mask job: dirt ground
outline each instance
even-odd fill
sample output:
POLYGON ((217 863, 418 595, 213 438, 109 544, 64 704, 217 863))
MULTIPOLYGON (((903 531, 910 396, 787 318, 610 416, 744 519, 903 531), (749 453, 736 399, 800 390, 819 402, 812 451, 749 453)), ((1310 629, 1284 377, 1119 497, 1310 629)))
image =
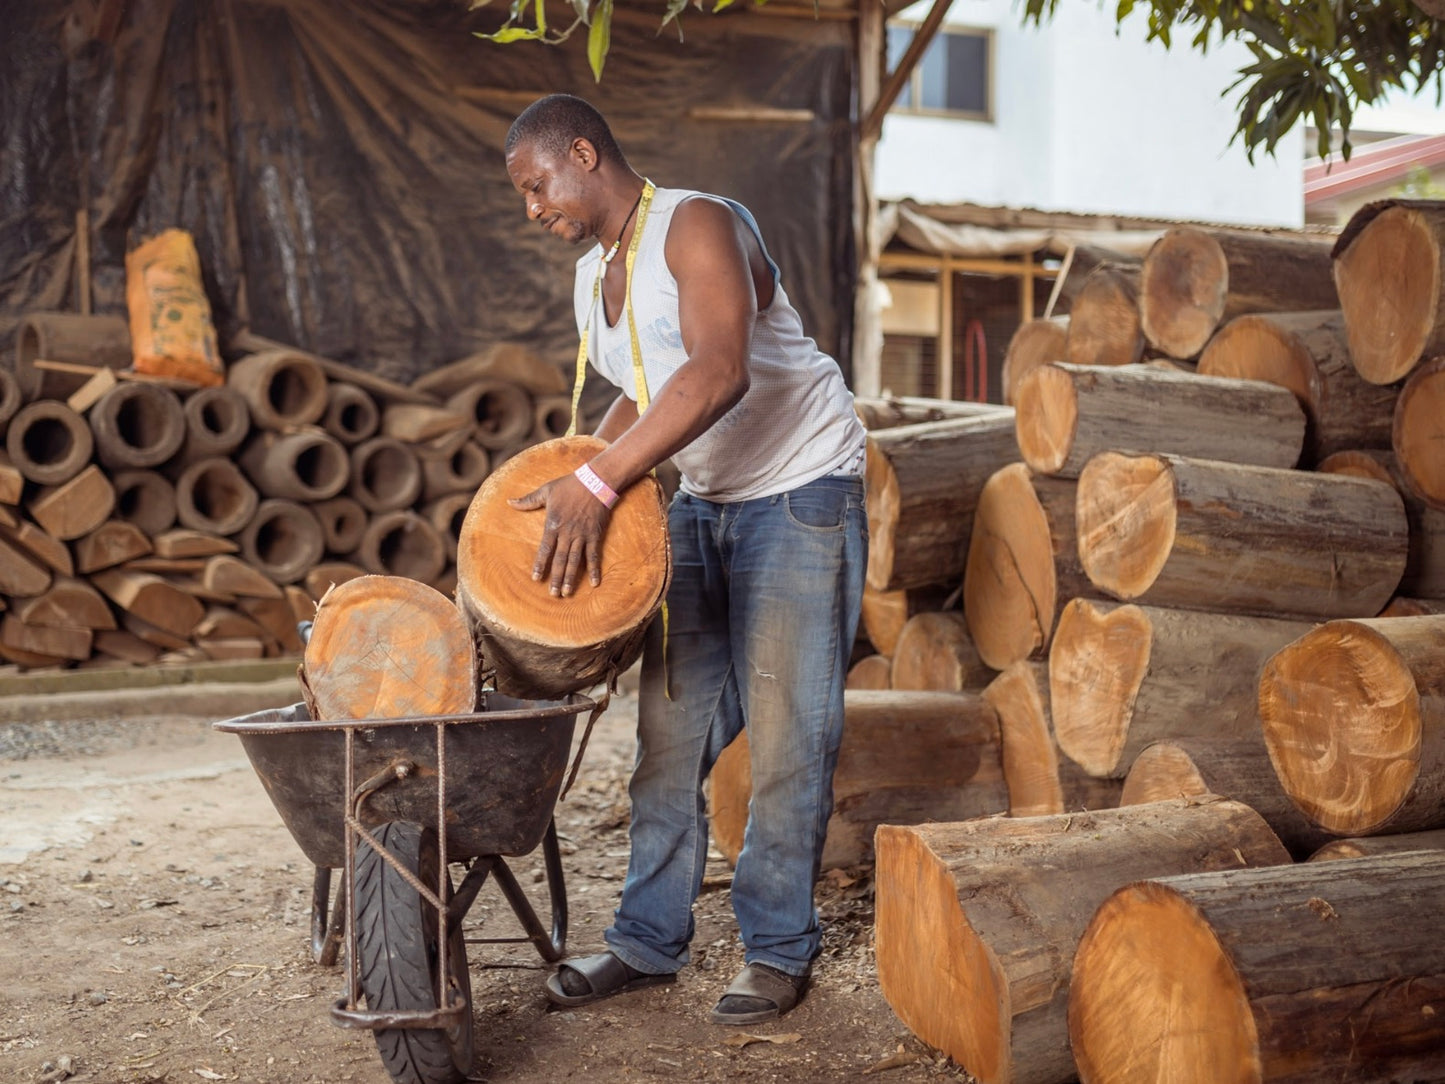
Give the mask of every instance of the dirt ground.
MULTIPOLYGON (((387 1084, 371 1035, 333 1026, 327 1010, 341 992, 341 969, 315 966, 309 955, 308 914, 312 869, 277 816, 235 737, 211 730, 209 717, 156 716, 0 726, 0 944, 0 1081, 79 1081, 112 1084, 196 1084, 200 1081, 387 1084)), ((880 995, 871 959, 872 891, 867 869, 826 877, 817 892, 827 931, 811 994, 781 1021, 743 1031, 709 1024, 706 1014, 742 962, 721 857, 714 857, 698 908, 694 961, 677 982, 578 1010, 550 1010, 540 987, 548 970, 530 947, 469 945, 478 1059, 476 1081, 733 1081, 968 1080, 967 1075, 910 1036, 880 995)), ((596 951, 621 885, 627 852, 625 787, 636 701, 618 697, 597 727, 578 785, 558 809, 570 903, 572 952, 596 951)), ((518 931, 505 900, 489 885, 468 915, 468 936, 509 936, 518 931)), ((513 864, 529 892, 540 893, 541 867, 529 857, 513 864)))

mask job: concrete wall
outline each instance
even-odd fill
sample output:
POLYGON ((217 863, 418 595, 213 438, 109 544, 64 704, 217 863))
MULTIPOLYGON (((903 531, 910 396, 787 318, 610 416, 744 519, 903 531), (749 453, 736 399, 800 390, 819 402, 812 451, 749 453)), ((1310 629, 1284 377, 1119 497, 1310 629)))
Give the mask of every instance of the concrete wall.
MULTIPOLYGON (((1233 94, 1221 96, 1251 55, 1243 46, 1214 47, 1204 56, 1178 42, 1172 50, 1145 41, 1145 21, 1136 14, 1117 29, 1111 8, 1066 3, 1044 29, 1024 28, 1012 0, 965 0, 950 9, 949 24, 994 28, 994 117, 990 122, 892 113, 886 118, 877 156, 878 194, 885 199, 909 197, 928 202, 965 202, 1079 212, 1114 213, 1247 224, 1300 225, 1303 220, 1302 178, 1303 132, 1297 129, 1282 140, 1275 159, 1258 153, 1252 166, 1240 146, 1227 146, 1236 122, 1233 94)), ((902 15, 918 22, 928 9, 920 3, 902 15)))

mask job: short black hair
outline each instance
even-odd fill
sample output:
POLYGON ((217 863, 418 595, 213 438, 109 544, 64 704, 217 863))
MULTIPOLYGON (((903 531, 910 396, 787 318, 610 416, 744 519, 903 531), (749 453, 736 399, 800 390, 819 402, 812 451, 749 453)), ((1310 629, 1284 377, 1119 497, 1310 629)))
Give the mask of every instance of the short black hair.
POLYGON ((545 152, 558 156, 565 155, 577 137, 588 139, 601 158, 624 164, 625 158, 606 120, 598 110, 585 100, 572 95, 558 93, 541 98, 531 104, 512 123, 505 140, 505 153, 510 154, 520 143, 529 142, 545 152))

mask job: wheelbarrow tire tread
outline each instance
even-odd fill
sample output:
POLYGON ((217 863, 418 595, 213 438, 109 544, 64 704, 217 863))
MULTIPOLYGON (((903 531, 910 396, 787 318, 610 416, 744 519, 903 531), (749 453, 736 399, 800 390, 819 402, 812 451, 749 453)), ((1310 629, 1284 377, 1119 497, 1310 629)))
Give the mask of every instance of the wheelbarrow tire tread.
MULTIPOLYGON (((437 932, 435 910, 364 841, 357 848, 355 881, 358 960, 361 984, 369 1009, 375 1011, 435 1009, 436 1005, 437 932)), ((450 930, 448 954, 452 972, 468 1003, 467 1017, 454 1035, 443 1029, 396 1028, 375 1030, 376 1044, 385 1067, 397 1084, 462 1084, 471 1069, 473 1051, 470 988, 460 925, 450 930)), ((434 831, 406 822, 391 822, 373 830, 377 840, 426 885, 436 885, 439 859, 434 831)))

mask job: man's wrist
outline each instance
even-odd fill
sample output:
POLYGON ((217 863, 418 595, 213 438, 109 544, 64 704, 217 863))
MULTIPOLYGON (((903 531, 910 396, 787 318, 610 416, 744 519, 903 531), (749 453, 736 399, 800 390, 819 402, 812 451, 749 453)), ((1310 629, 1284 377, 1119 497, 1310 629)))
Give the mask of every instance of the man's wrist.
POLYGON ((574 475, 580 483, 602 503, 609 509, 613 507, 618 499, 618 495, 602 478, 598 476, 589 463, 584 463, 574 471, 574 475))

